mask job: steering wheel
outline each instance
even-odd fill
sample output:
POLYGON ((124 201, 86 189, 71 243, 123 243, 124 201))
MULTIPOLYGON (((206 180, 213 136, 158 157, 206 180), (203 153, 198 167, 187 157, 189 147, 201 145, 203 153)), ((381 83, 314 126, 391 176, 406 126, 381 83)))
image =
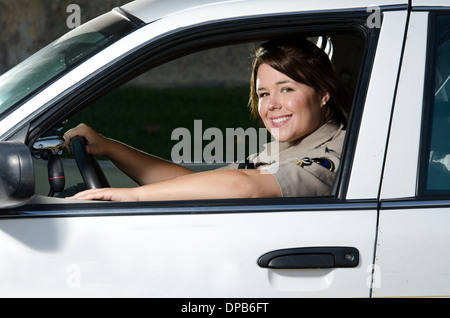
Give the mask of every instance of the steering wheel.
POLYGON ((106 178, 102 170, 94 156, 88 154, 87 152, 84 138, 77 136, 71 139, 70 143, 73 154, 79 170, 84 182, 87 189, 101 188, 110 187, 109 183, 106 178))

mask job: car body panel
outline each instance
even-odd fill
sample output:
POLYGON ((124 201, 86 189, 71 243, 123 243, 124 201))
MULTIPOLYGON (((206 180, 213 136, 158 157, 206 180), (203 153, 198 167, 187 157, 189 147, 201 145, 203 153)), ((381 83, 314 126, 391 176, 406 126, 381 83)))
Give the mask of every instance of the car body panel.
POLYGON ((35 218, 4 219, 0 221, 1 258, 9 261, 1 263, 2 278, 0 290, 2 297, 30 296, 57 297, 97 296, 112 297, 247 297, 330 297, 334 295, 357 297, 370 297, 370 266, 373 256, 376 216, 376 211, 305 212, 265 213, 220 213, 216 214, 200 213, 195 214, 125 215, 133 213, 133 209, 120 209, 115 213, 126 212, 122 216, 35 218), (270 270, 258 267, 257 260, 264 253, 282 248, 319 246, 355 246, 361 253, 361 261, 357 268, 270 270))
POLYGON ((380 214, 376 262, 375 268, 373 293, 374 297, 449 297, 449 273, 448 262, 450 258, 450 253, 447 247, 450 242, 450 234, 448 229, 450 225, 449 208, 438 208, 439 202, 428 202, 429 207, 421 207, 419 203, 413 204, 385 203, 380 214))

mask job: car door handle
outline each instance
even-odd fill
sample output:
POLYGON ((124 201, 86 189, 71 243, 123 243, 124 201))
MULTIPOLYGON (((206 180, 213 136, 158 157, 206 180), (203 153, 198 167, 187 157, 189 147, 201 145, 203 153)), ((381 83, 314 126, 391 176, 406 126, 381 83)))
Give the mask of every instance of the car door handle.
POLYGON ((353 247, 307 247, 305 248, 294 248, 277 250, 269 252, 261 256, 258 260, 258 265, 263 268, 282 269, 296 269, 319 268, 329 268, 352 267, 358 266, 359 262, 359 251, 353 247))

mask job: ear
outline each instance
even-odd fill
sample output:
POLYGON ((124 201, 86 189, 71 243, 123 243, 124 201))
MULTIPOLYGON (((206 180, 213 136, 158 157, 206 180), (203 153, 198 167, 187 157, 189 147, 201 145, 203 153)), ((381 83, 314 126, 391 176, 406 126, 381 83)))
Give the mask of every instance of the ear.
POLYGON ((325 106, 327 102, 328 102, 330 98, 330 94, 328 92, 324 92, 322 95, 321 100, 321 107, 325 106))

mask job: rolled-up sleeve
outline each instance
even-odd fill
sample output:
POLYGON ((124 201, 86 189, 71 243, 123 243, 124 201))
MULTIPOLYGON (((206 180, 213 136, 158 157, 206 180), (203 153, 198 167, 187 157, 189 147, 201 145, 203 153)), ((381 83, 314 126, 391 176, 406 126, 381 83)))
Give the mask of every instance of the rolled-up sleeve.
POLYGON ((276 179, 280 187, 283 197, 298 197, 321 196, 325 196, 330 195, 331 190, 335 177, 335 173, 318 164, 314 163, 308 166, 302 167, 294 163, 288 162, 283 162, 279 164, 273 164, 260 169, 272 174, 276 179))

